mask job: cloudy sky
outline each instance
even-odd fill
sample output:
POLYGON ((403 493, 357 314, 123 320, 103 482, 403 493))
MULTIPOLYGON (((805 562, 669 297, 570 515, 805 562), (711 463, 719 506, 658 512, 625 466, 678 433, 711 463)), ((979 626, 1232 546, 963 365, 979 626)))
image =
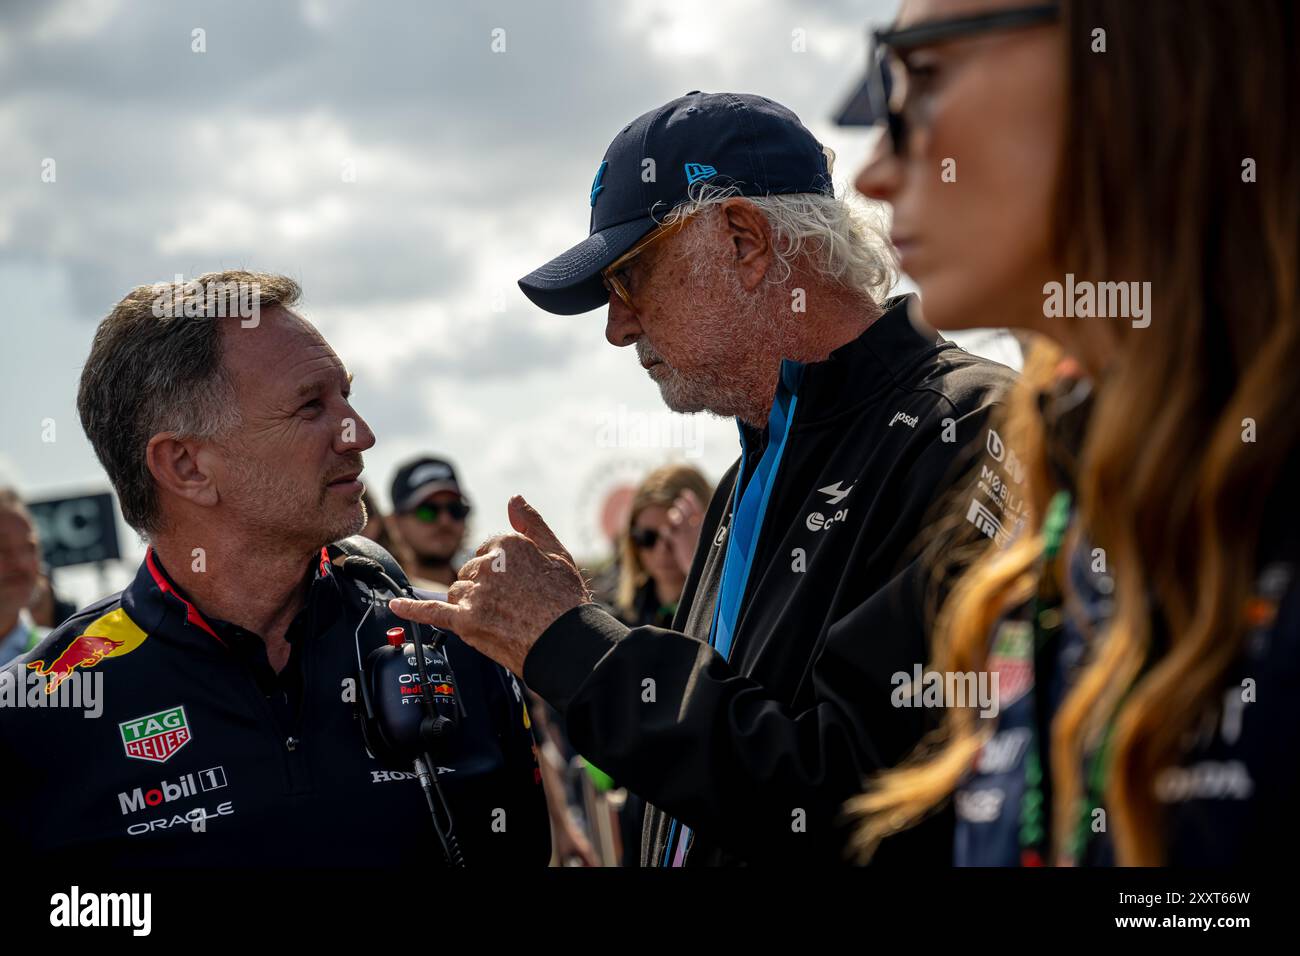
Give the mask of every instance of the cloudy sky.
MULTIPOLYGON (((669 459, 690 459, 715 479, 737 454, 734 423, 703 416, 668 416, 630 349, 613 349, 603 339, 603 313, 561 318, 536 310, 514 286, 517 278, 586 235, 590 180, 610 139, 627 121, 689 90, 757 92, 786 103, 837 156, 836 185, 846 186, 865 151, 862 132, 836 129, 827 119, 864 66, 866 23, 890 19, 896 0, 766 0, 762 5, 735 0, 404 2, 341 0, 47 0, 0 7, 0 296, 4 304, 0 477, 31 499, 108 487, 76 419, 74 388, 96 324, 122 294, 137 284, 232 267, 288 273, 305 287, 303 307, 356 376, 356 405, 378 434, 365 474, 384 500, 396 463, 423 450, 450 455, 477 506, 474 538, 505 528, 505 500, 524 492, 576 553, 598 554, 596 503, 608 487, 669 459), (55 420, 55 441, 42 441, 45 419, 55 420)), ((142 552, 131 533, 123 532, 132 564, 142 552)), ((88 588, 73 574, 65 588, 88 588)))

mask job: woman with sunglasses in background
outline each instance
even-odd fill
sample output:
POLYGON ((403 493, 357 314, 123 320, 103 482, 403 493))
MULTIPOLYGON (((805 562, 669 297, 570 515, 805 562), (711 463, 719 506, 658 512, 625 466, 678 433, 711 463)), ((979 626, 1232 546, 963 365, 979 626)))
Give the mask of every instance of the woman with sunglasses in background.
POLYGON ((1004 529, 948 591, 935 623, 932 667, 940 673, 986 672, 1000 677, 1000 710, 994 718, 951 707, 940 733, 903 766, 879 775, 851 806, 862 818, 858 844, 863 855, 952 801, 957 817, 955 863, 1227 864, 1285 857, 1298 844, 1291 809, 1300 793, 1295 749, 1300 733, 1300 596, 1293 584, 1300 543, 1290 492, 1296 472, 1300 346, 1300 99, 1300 16, 1289 1, 1064 0, 1059 4, 1015 6, 990 0, 906 0, 894 29, 877 33, 868 83, 840 121, 880 123, 885 132, 857 181, 860 192, 890 202, 902 267, 920 286, 924 318, 940 330, 1009 325, 1033 334, 1023 379, 987 440, 989 479, 1018 501, 1019 525, 1004 529))
POLYGON ((628 626, 650 625, 670 628, 694 555, 706 506, 714 492, 708 481, 696 468, 682 464, 670 464, 654 470, 644 479, 633 497, 626 530, 619 545, 619 580, 616 598, 616 613, 628 626))

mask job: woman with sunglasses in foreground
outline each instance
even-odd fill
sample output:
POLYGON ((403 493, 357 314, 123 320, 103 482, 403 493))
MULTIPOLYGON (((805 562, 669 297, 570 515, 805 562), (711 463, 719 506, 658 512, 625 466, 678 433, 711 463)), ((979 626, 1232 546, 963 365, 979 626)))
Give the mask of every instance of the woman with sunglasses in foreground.
POLYGON ((941 732, 904 765, 879 775, 851 808, 862 817, 857 846, 863 855, 952 801, 957 817, 955 861, 960 864, 1225 864, 1284 858, 1298 844, 1291 809, 1300 793, 1295 747, 1300 736, 1300 596, 1293 584, 1300 543, 1293 504, 1300 398, 1300 243, 1300 16, 1289 1, 1073 0, 1027 7, 984 0, 906 0, 894 29, 877 33, 865 107, 885 132, 856 184, 864 194, 891 202, 902 267, 919 283, 925 319, 940 330, 1011 325, 1033 339, 1023 378, 988 442, 989 467, 1018 502, 1021 522, 993 540, 954 585, 936 616, 932 667, 941 674, 983 672, 999 677, 1000 713, 983 718, 972 708, 949 708, 941 732))

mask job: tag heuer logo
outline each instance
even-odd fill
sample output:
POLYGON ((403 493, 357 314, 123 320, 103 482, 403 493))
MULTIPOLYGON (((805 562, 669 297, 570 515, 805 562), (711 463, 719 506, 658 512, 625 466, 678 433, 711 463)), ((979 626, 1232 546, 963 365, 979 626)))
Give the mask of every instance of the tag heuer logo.
POLYGON ((166 762, 192 738, 182 705, 173 708, 120 723, 119 727, 127 756, 158 763, 166 762))

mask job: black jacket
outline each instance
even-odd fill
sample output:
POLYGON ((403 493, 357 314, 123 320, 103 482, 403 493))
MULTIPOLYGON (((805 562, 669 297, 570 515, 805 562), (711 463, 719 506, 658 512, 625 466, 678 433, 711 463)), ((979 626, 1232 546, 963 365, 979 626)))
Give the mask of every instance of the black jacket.
MULTIPOLYGON (((935 714, 891 706, 892 676, 928 659, 924 595, 929 573, 914 549, 927 512, 954 479, 968 439, 980 432, 992 404, 1013 379, 1012 371, 916 332, 900 298, 865 333, 816 364, 783 363, 777 404, 793 398, 787 439, 769 488, 728 661, 708 643, 733 519, 738 460, 718 484, 672 630, 649 627, 628 628, 593 605, 565 613, 545 631, 525 661, 525 682, 563 714, 568 735, 583 755, 648 802, 642 852, 643 865, 663 865, 675 819, 692 830, 687 865, 843 860, 847 832, 840 810, 870 772, 899 762, 933 723, 935 714)), ((951 818, 894 842, 891 853, 910 862, 951 863, 951 818)), ((741 425, 747 485, 772 435, 772 423, 763 432, 741 425)))
MULTIPOLYGON (((128 589, 81 611, 0 674, 0 768, 0 845, 15 859, 122 865, 384 865, 443 860, 419 785, 412 773, 383 768, 366 751, 358 718, 356 629, 370 594, 331 562, 341 551, 370 554, 399 574, 387 553, 356 537, 324 550, 311 569, 307 604, 289 628, 290 661, 278 675, 269 665, 262 639, 234 625, 206 617, 178 591, 151 550, 128 589), (86 681, 99 677, 99 715, 75 706, 29 706, 83 702, 86 681)), ((451 746, 434 755, 466 861, 471 866, 525 863, 545 867, 550 853, 547 813, 520 687, 508 673, 452 636, 446 646, 468 714, 451 746)), ((385 629, 399 624, 379 592, 379 604, 360 632, 362 657, 385 642, 385 629)))

